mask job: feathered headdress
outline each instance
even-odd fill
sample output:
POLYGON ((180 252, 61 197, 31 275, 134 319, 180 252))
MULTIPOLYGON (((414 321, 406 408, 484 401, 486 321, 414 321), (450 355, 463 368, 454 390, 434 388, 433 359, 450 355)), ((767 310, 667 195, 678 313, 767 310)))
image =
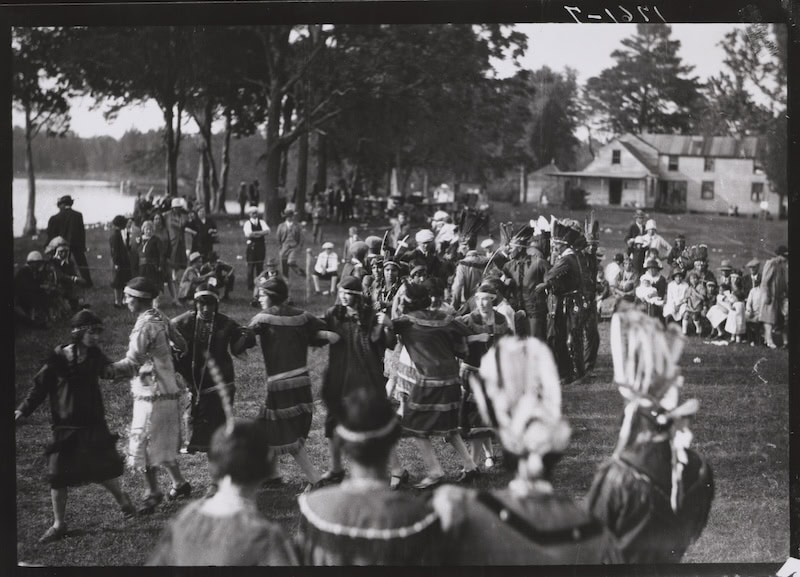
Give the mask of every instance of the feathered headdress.
POLYGON ((479 375, 471 377, 471 387, 477 404, 484 419, 496 428, 501 442, 508 451, 525 459, 528 474, 535 478, 542 470, 541 457, 549 453, 564 451, 568 445, 571 429, 562 417, 560 379, 552 353, 546 344, 536 338, 519 339, 511 337, 503 337, 482 357, 479 375))
POLYGON ((610 340, 615 382, 627 403, 616 449, 613 455, 618 456, 630 443, 635 418, 637 414, 645 415, 655 431, 668 434, 672 451, 672 480, 670 500, 673 510, 677 512, 681 499, 681 482, 684 468, 688 462, 687 451, 692 439, 688 425, 687 418, 695 414, 700 406, 695 398, 679 404, 680 391, 683 381, 678 364, 686 339, 675 324, 666 329, 658 320, 638 310, 633 309, 613 314, 610 329, 610 340))
POLYGON ((476 243, 478 234, 488 221, 488 216, 483 212, 468 207, 463 209, 459 217, 458 224, 461 240, 472 247, 476 243))
POLYGON ((588 245, 593 245, 591 244, 597 245, 599 242, 599 221, 596 220, 594 211, 592 210, 588 218, 584 223, 585 239, 588 245))

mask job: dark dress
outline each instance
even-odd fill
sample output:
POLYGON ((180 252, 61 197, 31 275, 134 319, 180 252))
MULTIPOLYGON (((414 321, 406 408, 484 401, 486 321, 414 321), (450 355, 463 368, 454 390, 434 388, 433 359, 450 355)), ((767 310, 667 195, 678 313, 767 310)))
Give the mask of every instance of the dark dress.
POLYGON ((330 345, 329 354, 329 365, 322 385, 322 398, 326 405, 328 412, 325 423, 325 436, 331 438, 341 410, 342 400, 356 389, 366 388, 385 393, 382 360, 385 348, 384 334, 381 330, 374 341, 371 333, 377 322, 375 313, 370 309, 363 310, 362 316, 348 314, 347 308, 342 305, 335 305, 326 311, 324 317, 328 330, 336 333, 341 337, 339 341, 330 345))
POLYGON ((322 566, 376 565, 441 565, 442 537, 439 519, 429 503, 410 493, 391 491, 387 484, 379 480, 345 480, 341 485, 327 487, 299 497, 300 517, 298 544, 301 563, 305 565, 322 566))
POLYGON ((583 376, 585 368, 583 358, 583 321, 587 305, 582 292, 582 276, 580 263, 576 254, 571 251, 560 257, 545 275, 545 281, 551 290, 548 299, 548 319, 547 342, 553 353, 560 376, 568 383, 583 376))
POLYGON ((216 363, 222 376, 231 405, 233 405, 235 392, 233 361, 230 354, 238 355, 256 344, 254 335, 224 314, 216 313, 212 322, 198 321, 196 311, 188 311, 170 321, 173 326, 184 338, 188 345, 188 354, 184 355, 176 365, 176 369, 187 383, 191 396, 191 406, 189 414, 189 421, 191 433, 187 449, 191 454, 197 451, 208 452, 211 438, 217 428, 225 424, 226 417, 217 385, 209 373, 205 359, 206 352, 216 363))
POLYGON ((683 473, 683 497, 677 512, 673 511, 670 501, 672 466, 670 444, 668 440, 658 443, 645 443, 627 449, 601 466, 596 474, 587 499, 588 509, 615 534, 626 563, 678 563, 691 543, 698 538, 707 521, 714 492, 713 474, 710 467, 695 451, 687 450, 688 462, 683 473))
POLYGON ((393 329, 401 338, 413 366, 407 366, 401 362, 397 370, 401 377, 413 383, 406 404, 402 422, 404 434, 425 438, 435 435, 448 435, 459 431, 459 412, 461 401, 461 383, 459 363, 455 356, 465 356, 467 352, 465 338, 471 331, 451 316, 439 311, 421 310, 402 315, 393 321, 393 329))
POLYGON ((162 248, 161 243, 158 237, 154 236, 147 240, 142 239, 139 248, 139 276, 147 278, 160 288, 163 283, 163 275, 161 271, 162 255, 162 248))
POLYGON ((298 564, 296 555, 289 540, 280 526, 265 519, 254 505, 246 504, 244 508, 224 516, 203 513, 204 499, 187 505, 163 532, 154 552, 146 565, 151 566, 292 566, 298 564))
POLYGON ((75 345, 58 346, 34 378, 33 388, 18 409, 25 416, 30 415, 49 396, 52 422, 53 440, 46 449, 48 460, 48 478, 51 488, 56 489, 106 481, 120 476, 123 472, 123 461, 116 448, 117 435, 111 434, 106 423, 103 402, 99 384, 99 375, 111 362, 100 349, 93 347, 87 350, 85 359, 78 362, 74 355, 75 345))
POLYGON ((265 423, 271 446, 277 454, 294 453, 304 445, 311 428, 313 409, 313 400, 307 362, 307 347, 327 343, 315 340, 316 332, 326 329, 324 322, 312 314, 284 303, 261 311, 252 318, 248 325, 259 337, 267 375, 265 402, 259 416, 265 423))
POLYGON ((213 245, 216 240, 216 236, 209 231, 218 229, 215 223, 211 218, 206 218, 205 224, 199 218, 195 218, 191 223, 187 224, 187 228, 194 230, 196 234, 192 236, 191 247, 191 252, 199 252, 207 260, 208 256, 213 249, 213 245))
POLYGON ((122 237, 120 230, 114 229, 111 234, 109 240, 112 263, 114 266, 112 273, 111 287, 115 289, 123 289, 128 281, 132 278, 131 266, 128 249, 122 237))

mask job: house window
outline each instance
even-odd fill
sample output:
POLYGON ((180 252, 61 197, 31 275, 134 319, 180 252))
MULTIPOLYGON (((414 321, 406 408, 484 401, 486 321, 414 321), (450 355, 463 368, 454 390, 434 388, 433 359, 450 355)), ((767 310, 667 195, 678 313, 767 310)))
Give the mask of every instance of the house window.
POLYGON ((713 172, 715 164, 714 163, 714 158, 705 157, 704 162, 704 172, 713 172))
POLYGON ((759 203, 763 198, 763 182, 753 182, 751 188, 751 202, 759 203))
POLYGON ((763 166, 760 159, 754 159, 753 168, 753 174, 758 175, 764 175, 764 171, 763 166))
POLYGON ((714 181, 703 181, 701 189, 701 199, 708 200, 714 199, 714 181))
POLYGON ((612 153, 612 164, 620 164, 621 160, 621 151, 619 150, 613 150, 612 153))
POLYGON ((668 158, 668 170, 671 171, 677 171, 678 169, 678 158, 680 158, 676 155, 670 155, 668 158))

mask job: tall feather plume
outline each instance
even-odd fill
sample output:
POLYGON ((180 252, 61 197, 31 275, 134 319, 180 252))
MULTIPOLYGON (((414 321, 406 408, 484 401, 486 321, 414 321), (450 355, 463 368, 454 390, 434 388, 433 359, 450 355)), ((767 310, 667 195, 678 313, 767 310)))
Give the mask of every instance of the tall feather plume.
POLYGON ((226 430, 227 434, 231 434, 234 426, 234 417, 232 403, 226 384, 218 365, 210 355, 206 355, 206 361, 210 376, 211 376, 221 400, 226 419, 226 430))

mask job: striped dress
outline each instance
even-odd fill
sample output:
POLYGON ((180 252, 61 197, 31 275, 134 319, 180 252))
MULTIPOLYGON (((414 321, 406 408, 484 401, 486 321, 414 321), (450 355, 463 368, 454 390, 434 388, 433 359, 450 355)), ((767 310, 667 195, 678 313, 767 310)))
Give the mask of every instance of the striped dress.
POLYGON ((465 338, 471 332, 465 325, 442 311, 421 310, 402 315, 392 321, 394 330, 402 340, 409 362, 401 355, 397 378, 410 382, 411 386, 403 417, 402 424, 405 435, 421 437, 439 436, 459 432, 459 410, 461 402, 461 382, 457 356, 466 356, 467 350, 465 338))
POLYGON ((259 336, 267 375, 266 400, 258 418, 265 420, 271 448, 278 454, 294 453, 302 447, 309 433, 312 421, 313 403, 310 379, 307 364, 307 347, 326 343, 314 339, 317 332, 326 328, 324 321, 307 312, 288 305, 283 304, 261 311, 252 318, 248 326, 259 336))

